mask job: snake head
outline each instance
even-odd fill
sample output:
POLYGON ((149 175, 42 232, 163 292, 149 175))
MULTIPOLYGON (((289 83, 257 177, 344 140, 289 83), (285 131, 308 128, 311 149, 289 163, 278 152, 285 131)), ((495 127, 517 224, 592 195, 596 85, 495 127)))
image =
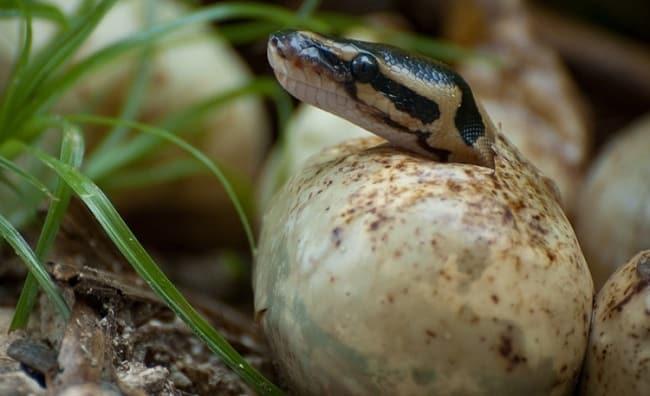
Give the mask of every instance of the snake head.
POLYGON ((469 86, 457 73, 440 63, 428 58, 408 53, 398 48, 387 45, 331 37, 306 31, 284 30, 270 35, 267 50, 267 56, 278 80, 285 89, 298 99, 346 119, 402 148, 443 161, 472 163, 494 168, 493 149, 494 133, 492 124, 475 100, 469 86))
POLYGON ((312 33, 293 30, 283 30, 270 36, 267 53, 269 61, 276 74, 285 75, 290 74, 295 76, 296 70, 301 70, 305 73, 304 80, 317 83, 330 79, 340 83, 353 80, 349 68, 343 57, 343 53, 324 37, 312 33), (311 73, 325 77, 321 78, 312 76, 311 73))

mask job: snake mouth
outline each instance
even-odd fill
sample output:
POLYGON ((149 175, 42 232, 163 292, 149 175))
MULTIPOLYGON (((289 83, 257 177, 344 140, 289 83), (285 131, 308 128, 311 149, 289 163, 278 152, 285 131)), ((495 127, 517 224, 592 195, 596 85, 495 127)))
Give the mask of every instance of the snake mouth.
POLYGON ((389 113, 359 99, 356 85, 349 69, 349 61, 344 60, 351 54, 337 53, 334 45, 327 46, 326 37, 314 36, 297 31, 281 31, 270 36, 267 48, 267 58, 280 85, 293 96, 303 102, 312 105, 350 121, 363 128, 389 139, 396 136, 398 141, 406 134, 413 134, 391 120, 389 113), (399 127, 401 132, 394 132, 399 127))
POLYGON ((277 79, 282 86, 286 90, 293 96, 302 101, 338 114, 350 107, 358 108, 358 104, 350 96, 345 89, 346 81, 351 80, 343 61, 331 54, 331 50, 325 50, 315 39, 300 32, 288 30, 275 33, 270 36, 267 48, 267 57, 277 79))
POLYGON ((313 75, 314 80, 328 80, 340 83, 350 82, 353 80, 349 70, 349 63, 333 52, 332 46, 326 43, 327 38, 307 34, 303 32, 291 30, 284 30, 271 35, 267 47, 267 56, 270 64, 276 72, 280 71, 285 74, 298 75, 308 73, 313 75))

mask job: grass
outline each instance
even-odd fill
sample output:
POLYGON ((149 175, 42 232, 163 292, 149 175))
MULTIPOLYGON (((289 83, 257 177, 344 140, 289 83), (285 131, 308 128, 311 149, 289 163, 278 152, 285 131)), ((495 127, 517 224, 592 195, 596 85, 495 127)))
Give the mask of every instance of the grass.
MULTIPOLYGON (((43 261, 53 244, 61 222, 70 201, 72 191, 65 180, 59 179, 37 242, 35 253, 36 258, 39 262, 43 261)), ((84 155, 84 144, 83 137, 78 127, 66 121, 60 121, 63 134, 61 148, 60 161, 74 168, 80 168, 84 155)), ((24 328, 27 324, 36 299, 38 290, 36 277, 31 272, 27 277, 17 304, 15 313, 10 326, 10 330, 24 328)))
POLYGON ((26 10, 30 11, 28 16, 51 21, 63 28, 68 28, 66 16, 60 11, 58 7, 45 3, 33 1, 27 2, 4 1, 0 1, 0 18, 7 18, 20 17, 27 14, 26 10))
POLYGON ((84 203, 97 220, 108 236, 136 271, 147 283, 167 304, 223 361, 227 365, 260 394, 278 394, 282 392, 244 360, 238 353, 209 322, 194 309, 175 286, 165 275, 138 241, 119 214, 99 187, 75 168, 39 150, 26 145, 24 148, 57 173, 84 203))
MULTIPOLYGON (((255 239, 244 202, 251 201, 252 182, 237 176, 236 170, 226 169, 183 139, 183 131, 209 113, 243 96, 267 97, 275 104, 279 131, 284 130, 292 110, 292 101, 275 81, 263 76, 171 114, 156 126, 135 122, 150 80, 152 48, 162 38, 189 25, 213 22, 237 21, 222 28, 222 36, 234 43, 244 43, 262 39, 271 31, 287 27, 298 27, 334 34, 361 22, 356 19, 317 13, 318 0, 308 0, 296 11, 261 3, 225 3, 197 8, 182 16, 166 22, 155 22, 155 0, 149 0, 147 17, 142 30, 105 47, 72 65, 70 60, 117 0, 86 1, 70 15, 65 15, 57 8, 44 2, 24 0, 0 0, 0 18, 20 18, 22 30, 22 42, 0 100, 0 182, 14 192, 17 204, 8 214, 0 214, 0 234, 22 260, 29 270, 11 325, 11 330, 26 327, 40 287, 62 316, 68 318, 70 310, 58 287, 50 277, 44 265, 72 196, 76 196, 85 204, 120 252, 157 295, 233 370, 260 394, 282 394, 279 389, 247 363, 208 322, 189 303, 137 240, 100 186, 141 186, 179 179, 198 172, 209 172, 223 186, 242 224, 253 258, 255 254, 255 239), (81 78, 114 64, 119 55, 140 50, 130 89, 117 118, 101 117, 94 114, 57 115, 52 110, 53 104, 81 78), (163 145, 172 143, 190 156, 161 165, 146 172, 130 170, 129 165, 155 154, 163 145), (32 18, 46 19, 59 27, 59 32, 37 54, 32 51, 32 18), (34 251, 18 230, 28 222, 44 199, 49 204, 34 251), (84 150, 84 127, 89 124, 111 127, 96 149, 87 155, 84 150), (58 158, 40 148, 38 143, 57 131, 61 131, 58 158), (26 160, 32 160, 34 168, 27 169, 20 164, 26 160), (48 168, 50 173, 36 172, 36 166, 48 168)), ((404 33, 395 37, 406 47, 412 46, 430 54, 438 51, 439 58, 465 56, 461 51, 445 53, 448 47, 428 39, 404 33)))

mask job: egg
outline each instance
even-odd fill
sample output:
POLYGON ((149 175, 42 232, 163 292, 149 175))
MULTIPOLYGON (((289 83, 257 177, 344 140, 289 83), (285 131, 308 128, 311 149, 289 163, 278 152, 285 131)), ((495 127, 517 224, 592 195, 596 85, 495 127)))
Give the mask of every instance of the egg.
POLYGON ((586 347, 593 290, 590 274, 572 229, 551 186, 500 134, 496 143, 495 169, 468 164, 440 163, 387 145, 379 137, 351 140, 325 149, 311 158, 279 191, 265 210, 253 277, 256 317, 266 335, 281 374, 296 394, 362 394, 565 395, 574 388, 586 347))
POLYGON ((610 277, 596 297, 593 320, 581 386, 581 394, 586 396, 609 395, 641 396, 650 394, 650 250, 645 250, 636 255, 610 277))
POLYGON ((578 209, 575 221, 576 231, 593 275, 596 286, 600 288, 611 274, 623 263, 639 251, 650 248, 650 158, 647 151, 650 146, 650 113, 618 133, 601 152, 591 166, 585 182, 580 191, 578 209))

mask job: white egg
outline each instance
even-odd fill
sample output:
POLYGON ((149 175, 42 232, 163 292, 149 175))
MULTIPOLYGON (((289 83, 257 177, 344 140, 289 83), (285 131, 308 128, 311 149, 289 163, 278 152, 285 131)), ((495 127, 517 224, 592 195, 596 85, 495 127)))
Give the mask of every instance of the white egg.
POLYGON ((443 164, 380 144, 384 141, 374 138, 349 141, 327 149, 312 157, 284 186, 266 208, 253 279, 256 314, 291 391, 300 394, 364 394, 565 395, 574 387, 586 347, 593 289, 590 274, 571 227, 553 193, 539 173, 500 136, 497 143, 496 170, 468 164, 443 164))

